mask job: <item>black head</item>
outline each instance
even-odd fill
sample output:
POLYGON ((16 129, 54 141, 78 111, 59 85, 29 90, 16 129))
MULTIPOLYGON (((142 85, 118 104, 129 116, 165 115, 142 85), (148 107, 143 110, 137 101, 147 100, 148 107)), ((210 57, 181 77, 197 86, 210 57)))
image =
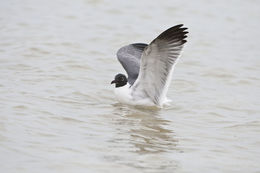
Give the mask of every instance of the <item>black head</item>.
POLYGON ((116 84, 115 87, 121 87, 127 84, 127 79, 125 75, 123 74, 118 74, 114 77, 116 78, 111 82, 111 84, 115 83, 116 84))

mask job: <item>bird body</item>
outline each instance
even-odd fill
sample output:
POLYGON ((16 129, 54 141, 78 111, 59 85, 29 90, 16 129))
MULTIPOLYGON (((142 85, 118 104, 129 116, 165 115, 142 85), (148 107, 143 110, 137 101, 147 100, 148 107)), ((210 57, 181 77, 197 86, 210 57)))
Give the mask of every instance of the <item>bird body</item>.
MULTIPOLYGON (((149 97, 145 97, 139 96, 141 97, 133 98, 132 94, 131 86, 128 84, 124 86, 123 87, 119 87, 114 89, 114 93, 118 101, 125 104, 132 105, 149 106, 158 106, 160 105, 155 105, 149 97)), ((162 105, 167 105, 172 101, 165 97, 162 103, 162 105)))
POLYGON ((166 96, 171 80, 171 78, 174 68, 181 53, 183 46, 186 41, 185 39, 188 32, 184 31, 188 28, 182 28, 183 25, 177 25, 172 27, 165 31, 156 38, 148 45, 144 43, 137 43, 128 45, 123 47, 119 49, 117 53, 117 57, 119 61, 127 72, 128 77, 122 74, 116 75, 114 80, 110 83, 112 84, 115 83, 115 94, 118 100, 123 103, 133 105, 152 106, 156 106, 161 107, 169 102, 166 96))

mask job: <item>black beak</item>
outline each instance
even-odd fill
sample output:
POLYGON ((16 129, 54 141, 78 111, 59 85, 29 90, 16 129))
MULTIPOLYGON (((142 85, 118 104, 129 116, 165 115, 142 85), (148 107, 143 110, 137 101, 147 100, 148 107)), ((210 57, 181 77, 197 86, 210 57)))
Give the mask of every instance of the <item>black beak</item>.
POLYGON ((111 83, 112 84, 117 82, 115 81, 114 79, 111 83))

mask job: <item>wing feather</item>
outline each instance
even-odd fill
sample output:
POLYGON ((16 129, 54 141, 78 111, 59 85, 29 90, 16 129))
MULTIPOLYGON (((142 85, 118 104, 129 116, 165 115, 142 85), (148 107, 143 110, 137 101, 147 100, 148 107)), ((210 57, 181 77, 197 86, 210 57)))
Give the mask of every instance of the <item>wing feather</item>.
POLYGON ((117 57, 119 61, 127 73, 128 77, 128 81, 131 86, 134 83, 138 76, 140 67, 140 61, 142 53, 147 44, 143 43, 134 43, 136 44, 131 44, 123 47, 119 49, 117 53, 117 57))
POLYGON ((148 97, 152 100, 154 104, 161 106, 166 96, 166 92, 167 92, 173 70, 173 68, 177 61, 181 53, 183 46, 186 41, 187 28, 183 28, 181 24, 170 28, 162 33, 147 46, 142 53, 140 66, 139 75, 136 81, 132 87, 132 94, 134 98, 141 99, 138 97, 148 97))

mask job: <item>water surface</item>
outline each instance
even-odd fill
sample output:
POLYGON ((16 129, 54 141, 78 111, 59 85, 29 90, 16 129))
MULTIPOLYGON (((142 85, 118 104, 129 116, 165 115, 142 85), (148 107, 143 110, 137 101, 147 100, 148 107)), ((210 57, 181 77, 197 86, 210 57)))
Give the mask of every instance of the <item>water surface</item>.
POLYGON ((42 1, 24 0, 7 0, 1 2, 0 9, 0 172, 87 172, 91 173, 116 172, 150 172, 162 173, 183 172, 259 172, 260 144, 260 59, 259 42, 260 34, 260 3, 254 0, 242 1, 217 1, 211 2, 203 0, 196 1, 134 1, 82 0, 67 1, 63 0, 42 1), (189 38, 181 58, 175 69, 172 82, 167 96, 174 101, 170 106, 160 110, 151 110, 129 107, 118 103, 113 94, 113 88, 110 83, 116 73, 125 73, 115 56, 116 52, 120 47, 130 43, 139 42, 148 43, 164 30, 178 23, 184 23, 189 29, 189 38))

